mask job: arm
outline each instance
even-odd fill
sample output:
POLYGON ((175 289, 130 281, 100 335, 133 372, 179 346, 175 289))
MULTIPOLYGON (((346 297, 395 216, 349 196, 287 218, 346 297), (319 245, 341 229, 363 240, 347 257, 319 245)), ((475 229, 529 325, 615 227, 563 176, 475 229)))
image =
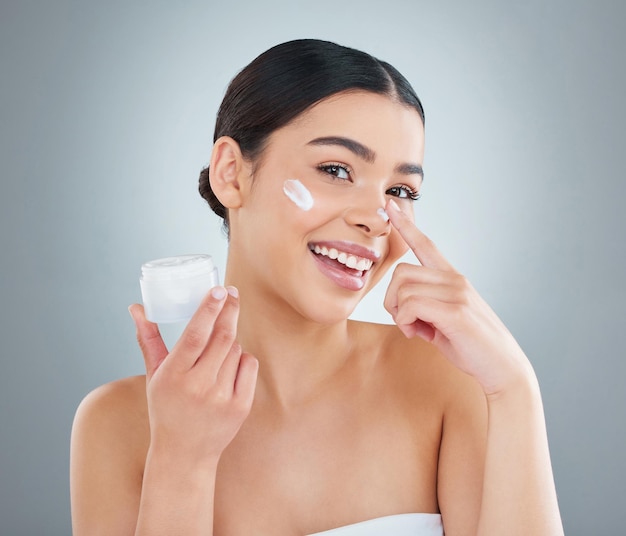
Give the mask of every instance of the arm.
POLYGON ((535 374, 526 356, 503 324, 462 275, 451 266, 434 245, 390 200, 387 209, 391 222, 420 261, 421 266, 402 264, 396 268, 385 299, 385 306, 402 332, 408 337, 419 336, 432 343, 451 364, 473 378, 479 389, 464 386, 457 401, 446 411, 440 457, 441 507, 447 536, 464 534, 486 536, 522 534, 526 536, 559 536, 563 534, 550 462, 542 405, 535 374), (487 420, 485 455, 480 457, 480 437, 485 435, 484 428, 470 424, 481 411, 485 413, 485 400, 487 420), (465 498, 454 488, 463 489, 479 480, 476 490, 479 500, 465 498), (477 479, 476 470, 468 468, 482 465, 484 459, 484 473, 477 479))
POLYGON ((488 420, 486 399, 477 383, 471 378, 447 367, 441 375, 445 378, 446 389, 441 442, 439 452, 437 479, 437 497, 447 536, 476 536, 483 493, 488 420))
POLYGON ((184 535, 205 535, 209 536, 213 534, 213 514, 214 494, 217 460, 207 460, 202 467, 184 460, 176 459, 166 450, 150 449, 146 461, 137 526, 135 534, 152 536, 177 534, 184 535))
POLYGON ((228 296, 221 290, 207 295, 172 351, 168 352, 155 325, 146 320, 141 305, 132 306, 130 310, 136 324, 138 341, 146 364, 146 385, 144 396, 145 448, 137 450, 132 423, 128 404, 121 403, 119 411, 111 411, 110 397, 96 397, 81 404, 77 416, 72 444, 72 508, 75 535, 114 534, 209 536, 213 533, 213 498, 217 465, 222 452, 235 436, 250 410, 255 389, 258 361, 242 351, 235 338, 239 306, 236 291, 228 296), (131 453, 141 451, 144 457, 138 461, 131 453))
POLYGON ((489 421, 483 490, 483 496, 478 534, 485 535, 501 533, 502 527, 509 527, 508 534, 541 535, 562 535, 563 531, 552 473, 543 409, 538 385, 534 376, 521 379, 518 384, 501 393, 487 398, 489 421))
POLYGON ((536 381, 523 382, 498 396, 485 396, 478 384, 469 377, 457 379, 454 375, 450 382, 454 394, 445 410, 442 441, 440 449, 438 477, 438 498, 447 536, 511 534, 530 535, 563 535, 552 473, 542 407, 536 381))
POLYGON ((150 445, 146 461, 136 532, 136 536, 153 536, 179 534, 188 536, 213 534, 214 493, 217 465, 222 452, 235 436, 251 409, 256 382, 258 361, 250 355, 243 352, 235 339, 239 307, 238 293, 231 287, 228 296, 225 289, 217 287, 210 291, 189 323, 172 352, 168 354, 156 325, 147 321, 140 306, 133 306, 130 310, 137 327, 138 341, 143 353, 147 372, 147 395, 150 426, 150 445))

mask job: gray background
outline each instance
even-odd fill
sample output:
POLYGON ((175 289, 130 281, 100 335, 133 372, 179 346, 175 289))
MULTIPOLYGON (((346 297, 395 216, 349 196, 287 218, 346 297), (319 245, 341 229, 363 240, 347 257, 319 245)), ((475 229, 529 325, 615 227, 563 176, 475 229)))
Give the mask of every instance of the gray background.
MULTIPOLYGON (((214 115, 230 78, 257 54, 278 42, 301 37, 325 38, 365 50, 396 65, 410 80, 423 100, 427 115, 426 180, 416 219, 452 262, 464 272, 503 318, 533 361, 542 386, 556 480, 567 534, 623 534, 626 526, 625 338, 626 266, 624 166, 626 11, 621 1, 383 1, 233 2, 2 1, 0 5, 0 238, 1 242, 0 533, 4 535, 69 535, 68 445, 73 414, 81 398, 97 385, 143 371, 127 306, 139 298, 139 265, 149 259, 189 252, 210 252, 223 269, 226 247, 218 222, 195 191, 198 170, 209 161, 214 115)), ((354 317, 390 322, 381 305, 383 286, 363 303, 354 317)))

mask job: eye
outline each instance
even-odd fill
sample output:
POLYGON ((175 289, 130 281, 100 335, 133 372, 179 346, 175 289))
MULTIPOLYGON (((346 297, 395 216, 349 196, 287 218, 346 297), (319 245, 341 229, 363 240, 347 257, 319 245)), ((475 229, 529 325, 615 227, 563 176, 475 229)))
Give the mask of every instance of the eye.
POLYGON ((391 187, 385 193, 401 199, 409 199, 413 201, 417 201, 421 198, 421 194, 417 191, 410 187, 405 185, 391 187))
POLYGON ((330 175, 334 178, 340 180, 350 180, 350 175, 351 171, 349 167, 343 164, 335 163, 329 163, 325 164, 318 165, 318 169, 324 173, 330 175))

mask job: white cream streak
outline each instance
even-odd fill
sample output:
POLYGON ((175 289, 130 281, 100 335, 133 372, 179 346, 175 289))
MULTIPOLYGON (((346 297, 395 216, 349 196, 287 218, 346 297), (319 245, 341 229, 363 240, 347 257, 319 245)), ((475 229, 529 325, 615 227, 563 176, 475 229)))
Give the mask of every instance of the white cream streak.
POLYGON ((384 208, 379 208, 377 211, 378 215, 386 222, 390 221, 389 220, 389 217, 384 208))
POLYGON ((307 188, 297 179, 289 179, 284 182, 283 191, 288 198, 299 208, 305 211, 309 210, 313 207, 314 203, 313 197, 307 188))

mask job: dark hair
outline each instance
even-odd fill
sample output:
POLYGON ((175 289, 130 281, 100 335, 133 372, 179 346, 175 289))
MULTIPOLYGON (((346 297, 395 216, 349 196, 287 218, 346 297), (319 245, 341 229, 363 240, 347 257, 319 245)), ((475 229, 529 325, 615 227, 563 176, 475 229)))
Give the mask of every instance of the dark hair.
MULTIPOLYGON (((389 96, 408 106, 415 108, 424 123, 424 113, 422 105, 411 85, 393 66, 361 51, 326 41, 311 39, 301 39, 279 44, 261 54, 235 76, 228 88, 217 114, 214 136, 214 143, 220 136, 229 136, 238 142, 244 158, 254 163, 260 156, 270 135, 276 130, 286 125, 306 110, 323 99, 337 93, 348 90, 363 90, 389 96)), ((212 191, 209 181, 209 167, 200 172, 199 192, 217 215, 224 219, 224 229, 228 233, 228 213, 212 191)))

